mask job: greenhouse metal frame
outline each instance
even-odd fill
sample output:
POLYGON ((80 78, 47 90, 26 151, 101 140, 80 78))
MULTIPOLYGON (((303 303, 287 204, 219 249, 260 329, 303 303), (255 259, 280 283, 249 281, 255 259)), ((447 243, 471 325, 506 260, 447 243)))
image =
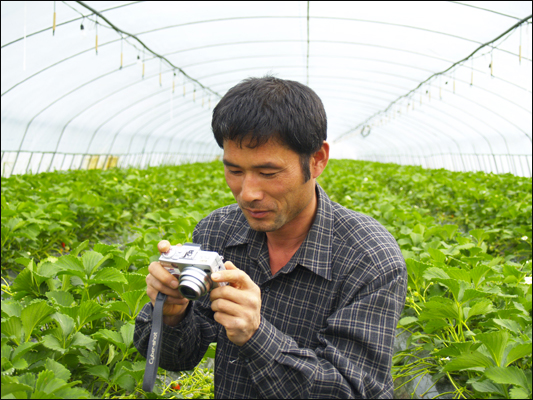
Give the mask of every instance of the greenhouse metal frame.
POLYGON ((213 138, 210 127, 211 112, 223 94, 244 78, 268 74, 305 83, 315 90, 324 102, 328 116, 328 134, 333 157, 418 165, 428 168, 505 173, 532 177, 531 135, 531 2, 259 2, 241 3, 167 2, 163 13, 149 2, 77 2, 2 2, 2 176, 59 170, 176 164, 217 159, 221 153, 213 138))

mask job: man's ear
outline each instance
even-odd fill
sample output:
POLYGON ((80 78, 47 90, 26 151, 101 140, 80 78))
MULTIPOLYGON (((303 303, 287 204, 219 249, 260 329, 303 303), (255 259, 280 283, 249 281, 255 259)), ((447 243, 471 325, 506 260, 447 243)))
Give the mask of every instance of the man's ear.
POLYGON ((330 147, 328 142, 324 141, 322 147, 316 152, 311 156, 311 163, 310 167, 311 171, 311 177, 314 179, 321 175, 321 174, 326 167, 329 159, 329 151, 330 147))

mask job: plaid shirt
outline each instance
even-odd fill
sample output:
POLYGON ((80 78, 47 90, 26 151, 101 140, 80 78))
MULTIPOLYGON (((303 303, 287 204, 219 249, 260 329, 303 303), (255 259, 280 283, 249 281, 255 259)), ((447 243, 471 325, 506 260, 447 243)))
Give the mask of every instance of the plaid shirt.
MULTIPOLYGON (((160 367, 174 371, 193 369, 200 361, 211 342, 217 342, 215 365, 215 394, 217 398, 393 398, 391 364, 396 327, 405 302, 407 275, 404 259, 394 238, 382 225, 372 218, 345 208, 331 201, 317 183, 318 206, 316 217, 307 237, 291 260, 272 277, 266 235, 251 229, 237 203, 217 210, 198 223, 194 233, 194 242, 201 244, 203 250, 216 251, 249 275, 261 290, 261 322, 259 328, 248 342, 240 348, 228 340, 224 327, 214 321, 208 295, 189 304, 184 320, 176 328, 164 325, 160 367)), ((146 356, 151 325, 152 305, 148 302, 137 317, 134 342, 140 353, 146 356)))

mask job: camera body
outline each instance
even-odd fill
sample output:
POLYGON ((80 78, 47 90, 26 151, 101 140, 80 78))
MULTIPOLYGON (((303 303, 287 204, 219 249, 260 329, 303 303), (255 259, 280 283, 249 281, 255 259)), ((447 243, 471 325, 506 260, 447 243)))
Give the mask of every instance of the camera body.
POLYGON ((171 246, 167 252, 161 254, 159 261, 170 273, 178 278, 179 284, 178 289, 183 296, 190 300, 196 300, 205 294, 217 287, 226 285, 228 283, 222 282, 214 282, 211 278, 211 274, 218 271, 225 270, 222 257, 217 252, 205 251, 200 250, 202 245, 187 243, 182 246, 171 246))

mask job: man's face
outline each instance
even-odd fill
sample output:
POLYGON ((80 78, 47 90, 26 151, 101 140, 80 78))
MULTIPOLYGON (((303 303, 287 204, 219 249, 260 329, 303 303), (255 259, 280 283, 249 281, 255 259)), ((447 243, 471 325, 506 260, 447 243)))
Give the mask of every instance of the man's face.
POLYGON ((225 141, 223 161, 226 181, 252 229, 264 232, 272 232, 278 230, 292 221, 296 221, 303 211, 309 208, 314 197, 315 179, 310 179, 305 184, 298 154, 274 140, 270 140, 264 145, 254 148, 249 148, 245 145, 249 142, 244 139, 241 149, 234 141, 225 141))

